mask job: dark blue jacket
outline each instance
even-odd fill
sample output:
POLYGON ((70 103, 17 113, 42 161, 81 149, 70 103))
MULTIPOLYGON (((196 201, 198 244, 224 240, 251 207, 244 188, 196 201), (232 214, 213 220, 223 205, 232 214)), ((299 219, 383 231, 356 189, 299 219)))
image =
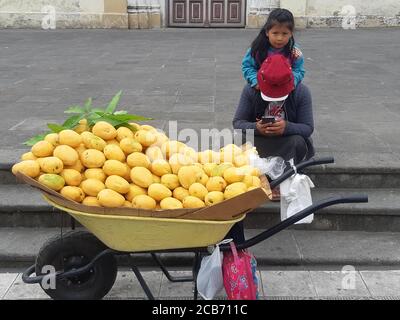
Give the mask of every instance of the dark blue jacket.
MULTIPOLYGON (((310 137, 314 130, 314 126, 311 94, 307 86, 300 82, 297 87, 291 92, 285 103, 285 111, 287 123, 283 136, 296 135, 304 137, 309 147, 312 148, 312 141, 310 137)), ((244 131, 247 129, 254 129, 256 135, 261 135, 256 129, 256 118, 260 119, 264 115, 265 109, 269 104, 261 98, 260 92, 256 90, 248 84, 244 88, 241 95, 239 104, 236 111, 233 121, 233 125, 234 129, 241 129, 244 131)))

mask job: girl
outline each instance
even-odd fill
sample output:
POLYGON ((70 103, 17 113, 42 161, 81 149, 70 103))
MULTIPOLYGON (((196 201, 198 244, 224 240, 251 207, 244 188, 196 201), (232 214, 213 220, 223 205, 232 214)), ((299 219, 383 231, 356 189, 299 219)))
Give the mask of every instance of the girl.
POLYGON ((253 42, 242 61, 242 71, 245 79, 254 89, 260 90, 257 81, 257 73, 262 63, 268 56, 276 54, 281 54, 287 58, 289 63, 292 67, 292 71, 294 76, 294 81, 295 87, 304 77, 305 72, 304 67, 304 59, 302 53, 295 43, 293 35, 295 25, 293 16, 291 12, 285 9, 274 9, 269 15, 267 21, 253 42))

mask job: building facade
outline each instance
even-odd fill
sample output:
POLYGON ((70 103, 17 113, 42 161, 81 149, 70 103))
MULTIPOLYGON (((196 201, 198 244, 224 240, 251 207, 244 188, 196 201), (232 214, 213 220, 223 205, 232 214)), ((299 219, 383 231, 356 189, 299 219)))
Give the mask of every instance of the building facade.
POLYGON ((215 28, 258 28, 263 25, 270 11, 275 8, 286 8, 292 11, 296 18, 297 26, 301 28, 312 27, 383 27, 400 26, 400 0, 382 0, 378 1, 370 0, 0 0, 0 28, 125 28, 138 29, 180 27, 215 28))

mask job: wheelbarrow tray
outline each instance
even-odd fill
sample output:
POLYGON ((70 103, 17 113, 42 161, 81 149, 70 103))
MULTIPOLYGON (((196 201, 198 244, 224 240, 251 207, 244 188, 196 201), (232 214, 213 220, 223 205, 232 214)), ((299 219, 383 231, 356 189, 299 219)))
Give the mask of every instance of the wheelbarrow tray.
POLYGON ((245 218, 245 214, 240 215, 238 218, 226 221, 218 221, 178 219, 149 217, 129 216, 94 214, 75 210, 65 207, 53 201, 45 194, 44 199, 53 206, 63 211, 67 212, 84 226, 108 247, 117 251, 128 252, 133 252, 188 248, 204 247, 215 244, 222 240, 226 235, 234 224, 245 218))
POLYGON ((262 181, 262 187, 254 189, 227 200, 225 200, 212 206, 208 206, 203 208, 191 209, 155 210, 150 210, 124 207, 118 208, 109 208, 84 205, 66 198, 59 193, 54 191, 35 180, 21 173, 17 173, 17 178, 33 187, 38 189, 49 199, 54 203, 64 208, 79 212, 83 212, 93 214, 100 215, 150 217, 159 218, 169 218, 203 220, 223 221, 236 219, 240 216, 253 210, 271 199, 271 191, 268 182, 265 177, 262 181))

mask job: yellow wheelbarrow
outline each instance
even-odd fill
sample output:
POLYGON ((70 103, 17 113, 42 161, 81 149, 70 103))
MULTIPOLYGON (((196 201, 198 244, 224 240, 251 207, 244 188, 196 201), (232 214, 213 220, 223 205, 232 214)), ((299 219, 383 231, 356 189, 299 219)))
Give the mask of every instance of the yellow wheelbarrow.
MULTIPOLYGON (((69 214, 89 231, 73 230, 50 239, 41 248, 37 256, 35 264, 24 272, 22 278, 25 283, 39 283, 45 292, 54 299, 101 299, 110 291, 115 281, 118 269, 116 259, 117 255, 129 258, 131 268, 149 299, 155 299, 132 258, 136 253, 149 253, 170 281, 175 282, 194 282, 194 300, 198 297, 196 282, 202 255, 208 254, 208 246, 214 245, 227 237, 233 237, 238 249, 246 249, 267 239, 307 216, 321 209, 335 204, 368 202, 367 195, 357 195, 345 197, 333 197, 316 203, 254 237, 244 241, 236 239, 236 235, 230 232, 233 226, 241 223, 249 210, 243 211, 243 206, 220 206, 222 212, 228 208, 232 213, 231 218, 226 220, 205 219, 198 212, 186 213, 181 218, 142 216, 112 215, 81 211, 65 206, 53 195, 44 195, 45 199, 53 206, 69 214), (192 277, 172 277, 157 255, 157 253, 194 252, 192 277), (54 286, 49 285, 48 280, 53 276, 54 286), (49 265, 54 274, 49 274, 49 265)), ((272 189, 299 170, 315 165, 333 163, 333 158, 308 160, 287 171, 280 177, 270 184, 272 189)), ((259 202, 258 196, 263 196, 259 189, 246 194, 249 204, 253 201, 259 202)), ((229 245, 221 245, 220 249, 224 251, 229 250, 229 245)), ((263 199, 268 202, 268 196, 263 199)))

